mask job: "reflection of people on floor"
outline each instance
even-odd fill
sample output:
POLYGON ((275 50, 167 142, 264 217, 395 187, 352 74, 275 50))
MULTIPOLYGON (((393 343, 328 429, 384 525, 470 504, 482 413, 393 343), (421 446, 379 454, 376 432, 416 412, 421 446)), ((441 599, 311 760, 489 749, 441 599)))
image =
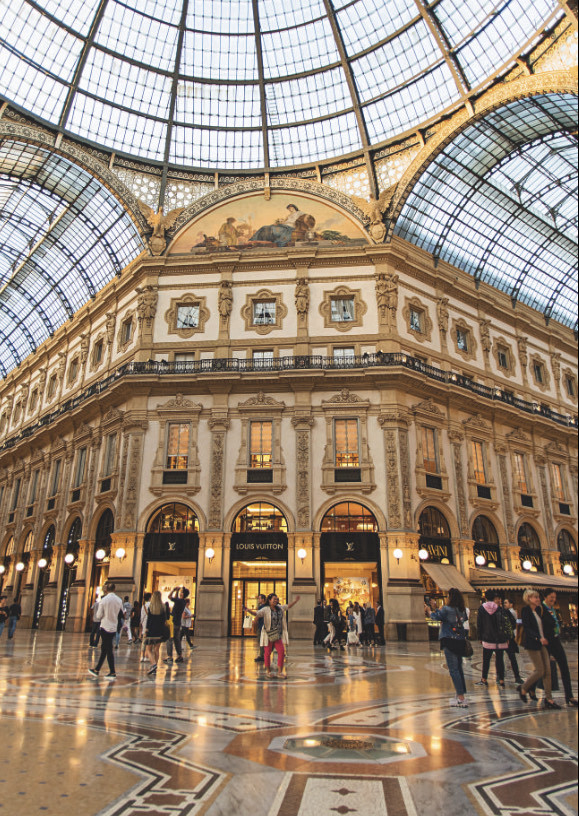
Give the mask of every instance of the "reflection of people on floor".
POLYGON ((280 218, 272 225, 267 225, 259 228, 255 234, 250 238, 250 242, 268 242, 276 244, 279 247, 287 246, 291 240, 293 232, 299 219, 306 217, 306 213, 302 212, 293 204, 289 204, 286 208, 289 214, 284 218, 280 218))

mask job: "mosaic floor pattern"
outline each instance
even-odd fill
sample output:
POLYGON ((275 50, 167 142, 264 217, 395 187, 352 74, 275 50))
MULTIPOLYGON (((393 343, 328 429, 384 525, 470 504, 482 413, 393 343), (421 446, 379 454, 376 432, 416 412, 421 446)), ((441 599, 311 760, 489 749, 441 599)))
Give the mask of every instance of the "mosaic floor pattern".
MULTIPOLYGON (((347 816, 415 816, 439 811, 448 816, 479 814, 483 816, 570 816, 577 813, 577 708, 552 712, 520 702, 510 675, 503 691, 492 680, 488 689, 473 685, 480 675, 479 649, 466 667, 470 707, 465 709, 450 708, 451 688, 447 671, 436 644, 392 644, 387 647, 331 654, 305 643, 291 643, 287 681, 264 678, 251 643, 200 641, 183 663, 160 667, 156 676, 148 677, 137 647, 122 642, 117 654, 117 681, 91 678, 86 669, 97 659, 85 636, 20 630, 13 641, 0 640, 0 814, 67 816, 347 816)), ((574 682, 577 678, 576 647, 567 645, 574 682)))

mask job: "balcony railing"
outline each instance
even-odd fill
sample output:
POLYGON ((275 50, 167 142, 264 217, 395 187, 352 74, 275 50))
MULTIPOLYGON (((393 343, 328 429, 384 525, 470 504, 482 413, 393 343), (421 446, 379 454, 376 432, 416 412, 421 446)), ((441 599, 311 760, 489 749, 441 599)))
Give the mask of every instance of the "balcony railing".
POLYGON ((492 401, 510 405, 524 412, 542 417, 563 426, 578 428, 578 417, 557 413, 545 405, 521 399, 497 387, 486 386, 458 373, 437 368, 404 353, 377 353, 338 359, 316 355, 275 358, 271 360, 259 360, 231 358, 207 359, 182 362, 152 361, 126 363, 102 380, 92 384, 75 397, 66 401, 57 409, 45 415, 33 425, 29 425, 20 433, 6 440, 0 447, 0 451, 10 448, 40 429, 53 423, 64 414, 73 410, 94 396, 104 392, 121 379, 139 376, 203 375, 257 373, 261 375, 310 370, 336 371, 400 367, 424 374, 426 378, 458 388, 492 401))

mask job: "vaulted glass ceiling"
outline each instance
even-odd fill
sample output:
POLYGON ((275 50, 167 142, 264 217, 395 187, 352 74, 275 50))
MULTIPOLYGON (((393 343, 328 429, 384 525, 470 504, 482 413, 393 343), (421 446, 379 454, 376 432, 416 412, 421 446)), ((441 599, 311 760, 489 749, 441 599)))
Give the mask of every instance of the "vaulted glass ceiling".
POLYGON ((293 0, 287 5, 277 0, 144 0, 138 3, 115 0, 14 0, 3 3, 0 18, 0 94, 8 101, 66 133, 120 153, 170 165, 220 169, 244 169, 298 165, 347 154, 387 140, 466 100, 534 41, 539 30, 563 12, 555 0, 293 0))
POLYGON ((577 328, 578 177, 577 130, 577 98, 573 95, 549 94, 511 103, 487 116, 461 133, 434 159, 413 188, 397 222, 394 232, 444 260, 509 294, 514 302, 520 301, 569 326, 577 328))
POLYGON ((143 249, 137 229, 123 207, 104 186, 88 173, 64 158, 32 145, 6 139, 0 147, 0 337, 0 374, 4 376, 69 319, 143 249))

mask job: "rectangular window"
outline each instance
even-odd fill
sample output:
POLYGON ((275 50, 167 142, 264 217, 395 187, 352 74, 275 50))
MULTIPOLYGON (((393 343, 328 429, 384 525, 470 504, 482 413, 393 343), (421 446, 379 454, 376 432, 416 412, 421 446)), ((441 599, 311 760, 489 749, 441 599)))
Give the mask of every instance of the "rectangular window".
POLYGON ((79 370, 79 361, 77 357, 70 363, 69 376, 69 382, 74 382, 77 378, 79 370))
POLYGON ((19 477, 15 482, 13 492, 11 510, 13 511, 16 509, 18 502, 21 484, 21 480, 19 477))
POLYGON ((54 497, 58 492, 60 475, 62 460, 58 459, 53 463, 52 477, 51 479, 49 496, 54 497))
POLYGON ((431 428, 423 427, 422 430, 423 456, 424 469, 430 473, 439 473, 439 467, 437 447, 436 430, 431 428))
POLYGON ((95 344, 94 351, 94 363, 97 367, 101 363, 103 356, 104 343, 101 339, 95 344))
POLYGON ((336 419, 334 423, 335 437, 335 468, 355 468, 359 467, 360 458, 359 453, 358 430, 358 419, 336 419))
POLYGON ((253 301, 253 325, 273 325, 276 321, 276 301, 253 301))
POLYGON ((35 470, 32 475, 30 488, 29 499, 29 505, 34 504, 37 498, 38 485, 40 472, 39 470, 35 470))
POLYGON ((189 304, 185 305, 177 305, 177 329, 182 329, 197 328, 199 325, 199 304, 189 304))
POLYGON ((508 370, 508 351, 500 349, 498 351, 498 364, 500 368, 504 370, 508 370))
POLYGON ((459 350, 468 351, 468 336, 466 332, 461 328, 457 328, 456 336, 457 340, 457 346, 459 350))
POLYGON ((331 320, 334 322, 347 322, 355 320, 355 309, 354 298, 333 298, 331 301, 331 320))
POLYGON ((418 333, 422 333, 423 329, 422 327, 423 323, 423 313, 417 309, 411 308, 410 311, 409 321, 411 330, 418 333))
POLYGON ((83 484, 85 472, 87 449, 85 446, 78 451, 77 456, 76 467, 74 479, 73 483, 73 487, 76 488, 83 484))
POLYGON ((54 395, 56 391, 57 383, 57 378, 55 374, 53 374, 50 378, 48 386, 48 398, 52 398, 54 395))
POLYGON ((190 429, 189 423, 170 423, 168 427, 168 435, 167 454, 166 469, 171 470, 187 470, 188 466, 188 460, 190 429))
POLYGON ((115 433, 107 436, 106 441, 103 475, 106 477, 113 473, 116 464, 117 446, 117 434, 115 433))
POLYGON ((573 397, 577 396, 576 395, 575 382, 573 378, 569 376, 565 376, 565 384, 568 396, 573 397))
POLYGON ((260 350, 258 351, 253 351, 252 358, 254 367, 259 368, 271 368, 274 357, 274 353, 273 350, 260 350))
POLYGON ((174 356, 174 363, 186 363, 195 361, 195 356, 194 352, 189 352, 187 353, 176 353, 174 356))
POLYGON ((541 363, 534 363, 533 366, 534 375, 536 382, 542 384, 544 379, 543 374, 543 367, 541 363))
POLYGON ((133 323, 132 318, 127 320, 122 323, 121 334, 121 340, 122 344, 130 343, 132 336, 133 327, 133 323))
POLYGON ((518 453, 514 453, 515 489, 524 494, 528 494, 528 482, 526 474, 526 468, 525 455, 518 453))
POLYGON ((355 357, 355 349, 352 347, 345 347, 341 348, 333 348, 333 358, 335 363, 340 364, 351 364, 355 357))
POLYGON ((558 464, 551 463, 551 469, 553 492, 554 497, 559 500, 563 500, 565 498, 561 466, 558 464))
POLYGON ((475 481, 479 484, 486 484, 486 479, 483 443, 479 441, 472 441, 472 452, 474 469, 475 481))
POLYGON ((264 468, 271 468, 273 459, 272 443, 273 441, 273 423, 270 421, 252 421, 250 424, 250 450, 249 465, 251 469, 264 468))

